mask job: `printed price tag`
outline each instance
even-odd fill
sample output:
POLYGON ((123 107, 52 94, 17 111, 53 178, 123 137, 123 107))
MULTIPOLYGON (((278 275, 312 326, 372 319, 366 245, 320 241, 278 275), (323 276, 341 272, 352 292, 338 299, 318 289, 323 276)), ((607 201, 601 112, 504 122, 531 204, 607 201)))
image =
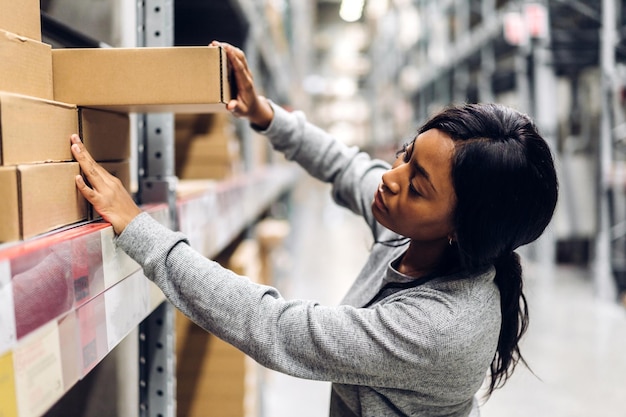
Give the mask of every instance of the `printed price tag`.
POLYGON ((41 415, 63 395, 64 389, 58 327, 55 320, 42 327, 32 334, 22 340, 13 351, 14 359, 15 384, 18 408, 20 417, 35 417, 41 415))

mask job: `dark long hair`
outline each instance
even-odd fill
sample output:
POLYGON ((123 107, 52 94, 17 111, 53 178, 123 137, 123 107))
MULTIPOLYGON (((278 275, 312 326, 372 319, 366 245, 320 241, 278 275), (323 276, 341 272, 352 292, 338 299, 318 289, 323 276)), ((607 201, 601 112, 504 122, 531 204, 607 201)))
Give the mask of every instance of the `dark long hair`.
POLYGON ((537 239, 550 222, 557 202, 558 182, 550 149, 529 117, 510 108, 494 104, 469 104, 443 110, 420 127, 419 134, 431 129, 438 129, 452 138, 455 144, 452 168, 452 179, 457 198, 457 204, 454 216, 455 237, 459 260, 463 268, 474 269, 493 263, 496 269, 495 282, 500 290, 502 322, 496 353, 490 368, 491 374, 488 396, 507 381, 519 361, 525 363, 519 348, 519 342, 528 327, 528 310, 523 290, 522 269, 515 249, 537 239))

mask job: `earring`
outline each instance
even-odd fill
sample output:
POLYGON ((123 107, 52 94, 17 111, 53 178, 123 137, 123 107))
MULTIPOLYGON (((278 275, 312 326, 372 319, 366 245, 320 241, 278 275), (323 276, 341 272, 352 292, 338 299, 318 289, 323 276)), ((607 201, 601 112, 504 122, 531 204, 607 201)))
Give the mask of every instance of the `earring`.
POLYGON ((449 239, 449 245, 452 246, 453 241, 451 237, 449 239))

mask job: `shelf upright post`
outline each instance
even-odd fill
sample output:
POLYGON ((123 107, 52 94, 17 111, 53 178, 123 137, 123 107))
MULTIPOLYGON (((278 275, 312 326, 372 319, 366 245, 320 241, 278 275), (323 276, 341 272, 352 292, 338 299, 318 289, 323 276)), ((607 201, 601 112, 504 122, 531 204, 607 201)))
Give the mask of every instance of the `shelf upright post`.
MULTIPOLYGON (((549 21, 547 1, 540 1, 526 2, 530 4, 543 6, 546 20, 541 33, 531 34, 531 53, 533 57, 533 66, 531 70, 533 74, 532 97, 531 107, 536 124, 558 160, 556 149, 556 138, 558 126, 556 80, 556 76, 554 70, 549 27, 549 21)), ((552 277, 556 261, 556 238, 553 228, 550 224, 541 237, 532 245, 535 250, 533 255, 547 277, 552 277)))
MULTIPOLYGON (((479 87, 478 100, 482 102, 491 102, 495 101, 495 98, 493 90, 493 77, 495 73, 496 65, 496 54, 493 40, 488 42, 480 48, 480 69, 478 83, 479 87)), ((483 0, 481 3, 481 7, 480 11, 483 24, 492 20, 495 13, 495 0, 483 0)))
MULTIPOLYGON (((174 341, 174 308, 168 302, 164 302, 139 325, 139 354, 140 358, 139 371, 139 416, 144 417, 176 417, 176 391, 174 341)), ((138 198, 141 204, 168 202, 171 228, 178 230, 176 211, 176 191, 177 179, 174 173, 174 115, 170 113, 137 114, 139 189, 138 198)), ((137 5, 137 47, 168 47, 174 44, 173 18, 174 9, 173 0, 138 0, 137 5)))
MULTIPOLYGON (((453 88, 452 101, 455 103, 462 103, 467 101, 467 94, 470 81, 470 72, 468 62, 462 62, 452 68, 453 74, 453 88)), ((453 9, 456 16, 457 25, 454 42, 458 44, 462 38, 469 34, 470 26, 470 5, 468 1, 464 0, 456 0, 453 9)))
POLYGON ((617 9, 616 0, 602 0, 602 18, 600 56, 601 80, 601 104, 600 139, 598 157, 598 197, 597 232, 595 242, 595 251, 593 263, 594 277, 594 285, 597 296, 601 299, 615 300, 617 291, 611 268, 611 226, 609 192, 609 174, 611 169, 613 157, 613 128, 614 118, 612 113, 613 91, 616 61, 615 57, 617 41, 617 24, 616 13, 617 9))

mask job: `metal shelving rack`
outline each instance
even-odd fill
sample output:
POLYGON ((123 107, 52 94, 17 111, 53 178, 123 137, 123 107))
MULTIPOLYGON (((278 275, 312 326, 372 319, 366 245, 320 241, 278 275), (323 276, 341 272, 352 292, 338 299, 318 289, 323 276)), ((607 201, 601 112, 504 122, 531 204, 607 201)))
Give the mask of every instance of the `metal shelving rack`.
MULTIPOLYGON (((173 311, 158 288, 144 277, 139 266, 114 248, 112 227, 102 222, 87 222, 22 242, 0 245, 0 340, 0 414, 8 416, 49 416, 89 413, 105 415, 176 416, 175 386, 174 327, 173 311), (23 299, 17 299, 14 290, 16 265, 33 263, 48 253, 67 253, 67 248, 79 252, 60 260, 59 267, 76 273, 65 278, 76 300, 61 313, 47 318, 23 335, 14 310, 23 299), (76 257, 87 241, 94 248, 86 275, 77 276, 76 257), (15 357, 29 360, 14 367, 15 357), (93 343, 83 346, 90 336, 93 343), (35 372, 46 361, 46 366, 35 372)), ((188 233, 192 246, 208 257, 216 256, 289 193, 298 176, 289 166, 271 164, 258 169, 248 164, 248 172, 225 181, 206 181, 201 190, 181 198, 176 195, 180 183, 174 174, 174 126, 172 114, 130 115, 135 124, 138 162, 138 203, 164 225, 188 233)), ((125 39, 136 39, 135 46, 173 46, 173 16, 174 4, 172 0, 143 0, 132 6, 136 22, 125 28, 137 32, 123 35, 125 39)), ((274 74, 284 74, 286 56, 275 55, 266 39, 253 40, 264 28, 257 15, 259 5, 252 1, 232 0, 253 28, 247 42, 257 65, 274 74)), ((44 40, 56 47, 111 47, 42 12, 44 40)), ((266 87, 283 101, 288 101, 289 86, 282 79, 266 83, 266 87)), ((114 0, 118 13, 129 13, 126 2, 114 0)))

